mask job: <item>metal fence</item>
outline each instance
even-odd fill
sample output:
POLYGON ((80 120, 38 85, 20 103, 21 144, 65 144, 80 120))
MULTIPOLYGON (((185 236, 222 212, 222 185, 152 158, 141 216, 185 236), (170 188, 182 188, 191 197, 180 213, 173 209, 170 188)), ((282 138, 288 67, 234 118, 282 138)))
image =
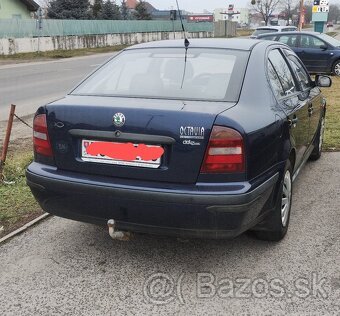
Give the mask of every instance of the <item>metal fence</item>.
MULTIPOLYGON (((42 31, 38 29, 37 21, 33 20, 15 19, 8 19, 4 20, 0 20, 0 38, 22 38, 44 36, 60 36, 83 35, 118 34, 142 32, 142 33, 157 32, 162 32, 181 31, 182 29, 180 21, 137 21, 133 20, 129 21, 115 20, 48 20, 50 19, 43 20, 43 26, 42 31)), ((188 32, 213 32, 213 23, 209 22, 189 23, 185 21, 184 22, 185 27, 188 32)))

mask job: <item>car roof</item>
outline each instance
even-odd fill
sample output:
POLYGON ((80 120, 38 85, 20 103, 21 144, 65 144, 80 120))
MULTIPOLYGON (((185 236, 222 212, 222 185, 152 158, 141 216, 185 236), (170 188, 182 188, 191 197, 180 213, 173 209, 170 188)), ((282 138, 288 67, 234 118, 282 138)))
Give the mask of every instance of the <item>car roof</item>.
POLYGON ((266 29, 270 29, 281 30, 287 28, 297 28, 294 26, 264 26, 256 28, 256 30, 266 29))
POLYGON ((301 35, 315 35, 317 36, 323 33, 308 31, 289 31, 281 34, 273 33, 267 33, 258 35, 257 38, 269 37, 274 35, 277 36, 294 35, 294 34, 301 35))
MULTIPOLYGON (((252 50, 254 46, 261 42, 253 39, 243 38, 234 38, 232 39, 189 39, 191 48, 218 48, 227 49, 248 50, 246 51, 252 50)), ((126 48, 126 50, 134 49, 147 48, 184 48, 184 39, 180 40, 170 40, 156 41, 139 44, 126 48)))

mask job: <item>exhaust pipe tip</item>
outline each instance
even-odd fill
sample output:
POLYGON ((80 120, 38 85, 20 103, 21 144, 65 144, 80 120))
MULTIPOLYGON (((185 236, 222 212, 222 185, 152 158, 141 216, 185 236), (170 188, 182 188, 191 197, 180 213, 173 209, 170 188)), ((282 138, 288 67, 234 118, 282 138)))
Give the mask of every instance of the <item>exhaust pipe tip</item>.
POLYGON ((109 219, 107 223, 109 230, 109 234, 112 239, 116 240, 127 241, 131 240, 133 236, 132 233, 128 232, 119 231, 115 230, 115 222, 113 219, 109 219))
POLYGON ((110 229, 110 227, 114 228, 115 226, 115 221, 113 219, 109 219, 111 220, 108 220, 107 224, 110 229))

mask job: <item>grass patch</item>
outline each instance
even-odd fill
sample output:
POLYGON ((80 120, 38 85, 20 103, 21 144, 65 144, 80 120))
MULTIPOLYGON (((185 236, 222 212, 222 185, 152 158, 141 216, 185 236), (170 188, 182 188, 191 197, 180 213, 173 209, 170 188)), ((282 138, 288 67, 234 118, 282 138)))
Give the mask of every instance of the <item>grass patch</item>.
POLYGON ((85 56, 100 53, 106 53, 119 51, 129 46, 126 45, 118 45, 116 46, 111 46, 96 48, 72 49, 74 50, 58 50, 45 52, 41 52, 21 53, 10 55, 0 55, 0 61, 12 60, 16 61, 25 60, 34 60, 64 58, 68 58, 80 56, 85 56))
POLYGON ((324 143, 323 149, 330 151, 340 151, 340 77, 332 77, 333 83, 331 88, 322 89, 323 94, 327 99, 326 126, 325 134, 324 143))
POLYGON ((334 37, 339 33, 337 32, 327 32, 326 34, 332 37, 334 37))
POLYGON ((0 183, 0 228, 3 227, 3 231, 0 231, 0 237, 21 226, 37 216, 42 214, 42 211, 33 196, 29 188, 26 184, 25 173, 25 169, 33 159, 32 150, 24 146, 13 146, 10 152, 3 170, 4 182, 0 183))
POLYGON ((237 29, 236 33, 237 35, 235 36, 240 37, 245 36, 249 36, 255 31, 252 29, 237 29))

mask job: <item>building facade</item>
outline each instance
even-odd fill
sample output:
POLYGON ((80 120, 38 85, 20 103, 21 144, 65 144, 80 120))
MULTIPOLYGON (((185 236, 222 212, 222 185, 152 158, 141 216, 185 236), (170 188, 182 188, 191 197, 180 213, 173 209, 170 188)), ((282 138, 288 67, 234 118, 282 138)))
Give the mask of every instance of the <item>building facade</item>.
POLYGON ((36 11, 38 10, 39 6, 35 1, 31 0, 0 0, 0 19, 10 19, 14 18, 21 19, 28 19, 32 18, 32 14, 36 11))
MULTIPOLYGON (((249 25, 249 9, 245 8, 234 8, 233 12, 239 12, 239 14, 237 14, 233 15, 231 21, 239 23, 240 25, 245 24, 249 25)), ((214 10, 214 19, 215 21, 219 21, 228 20, 228 15, 227 13, 229 12, 227 7, 225 8, 218 8, 214 10)))

